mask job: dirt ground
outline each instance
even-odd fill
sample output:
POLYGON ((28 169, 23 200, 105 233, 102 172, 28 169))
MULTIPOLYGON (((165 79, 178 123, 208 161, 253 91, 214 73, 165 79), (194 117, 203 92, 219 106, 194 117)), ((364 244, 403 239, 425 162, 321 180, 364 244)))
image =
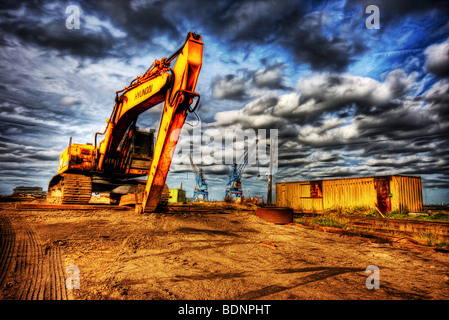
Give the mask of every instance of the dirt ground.
POLYGON ((280 299, 284 300, 297 299, 449 299, 449 254, 406 248, 399 248, 354 237, 347 237, 306 228, 299 225, 275 225, 259 219, 253 212, 235 211, 231 213, 186 213, 138 215, 132 211, 121 210, 65 211, 14 210, 12 204, 0 204, 0 299, 226 299, 280 299), (372 264, 379 268, 379 289, 366 289, 367 276, 366 268, 372 264), (67 280, 79 278, 79 288, 67 289, 67 280))

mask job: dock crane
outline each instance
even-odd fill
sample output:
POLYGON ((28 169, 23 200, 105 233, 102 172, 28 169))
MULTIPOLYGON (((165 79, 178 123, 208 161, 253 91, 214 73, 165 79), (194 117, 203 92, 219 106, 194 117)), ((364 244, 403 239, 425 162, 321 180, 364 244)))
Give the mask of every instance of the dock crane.
POLYGON ((203 169, 197 167, 193 160, 192 155, 190 155, 190 162, 193 169, 195 173, 195 184, 193 196, 194 201, 199 201, 201 196, 203 201, 208 201, 208 188, 207 183, 205 179, 203 169))
POLYGON ((248 163, 249 158, 255 150, 258 142, 257 138, 256 141, 250 148, 247 148, 243 155, 243 161, 238 165, 235 161, 232 166, 232 171, 230 176, 227 180, 226 185, 226 190, 225 197, 231 197, 235 196, 237 200, 242 200, 243 194, 242 186, 241 181, 243 171, 248 163))

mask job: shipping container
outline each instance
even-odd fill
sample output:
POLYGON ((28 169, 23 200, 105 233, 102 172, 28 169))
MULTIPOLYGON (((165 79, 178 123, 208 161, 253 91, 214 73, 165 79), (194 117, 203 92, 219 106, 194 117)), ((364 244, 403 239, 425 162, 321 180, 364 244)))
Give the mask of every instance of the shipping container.
POLYGON ((335 179, 276 183, 276 205, 282 207, 289 207, 299 211, 308 212, 322 212, 328 209, 363 207, 377 209, 383 213, 394 211, 404 212, 405 211, 423 211, 421 177, 393 175, 391 176, 367 177, 335 179))

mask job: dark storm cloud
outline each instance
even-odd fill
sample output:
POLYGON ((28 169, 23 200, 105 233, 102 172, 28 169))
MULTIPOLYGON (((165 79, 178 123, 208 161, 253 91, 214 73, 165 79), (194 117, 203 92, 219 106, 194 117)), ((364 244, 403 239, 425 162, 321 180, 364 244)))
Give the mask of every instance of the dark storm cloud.
POLYGON ((449 77, 449 39, 442 43, 429 46, 425 51, 426 59, 425 69, 429 72, 434 74, 439 77, 444 78, 449 77))
MULTIPOLYGON (((439 179, 428 179, 423 182, 423 186, 424 188, 435 189, 448 189, 449 187, 447 180, 439 179)), ((441 203, 440 201, 439 203, 441 203)))
POLYGON ((244 110, 245 113, 251 116, 254 115, 261 115, 266 113, 276 105, 279 100, 280 99, 276 96, 266 96, 259 98, 252 101, 245 105, 244 110))
POLYGON ((102 32, 72 32, 68 29, 61 27, 64 23, 60 20, 58 24, 42 25, 37 25, 34 23, 23 23, 13 28, 5 23, 1 27, 14 30, 14 34, 25 43, 38 45, 43 48, 53 49, 59 52, 77 56, 96 58, 103 57, 109 53, 114 47, 114 39, 105 28, 102 32))
POLYGON ((273 63, 275 64, 268 65, 265 69, 261 69, 257 71, 252 74, 252 83, 258 88, 263 88, 275 90, 277 89, 286 90, 291 89, 284 84, 286 78, 284 75, 284 71, 286 68, 286 63, 273 63))
POLYGON ((0 27, 4 32, 3 37, 4 41, 6 36, 13 36, 17 39, 20 39, 24 45, 34 45, 42 48, 55 50, 60 53, 79 56, 96 58, 104 56, 113 49, 117 42, 106 28, 102 28, 101 32, 90 32, 87 28, 82 28, 78 30, 67 29, 65 23, 68 16, 65 12, 66 6, 60 3, 55 6, 50 8, 48 2, 31 1, 29 2, 20 2, 20 5, 4 6, 3 10, 0 10, 0 27))
POLYGON ((229 174, 231 169, 230 168, 229 166, 219 165, 215 165, 213 166, 202 166, 205 175, 213 176, 218 175, 227 175, 229 174))
MULTIPOLYGON (((298 83, 298 91, 278 96, 263 96, 248 103, 238 112, 233 111, 216 113, 217 125, 228 125, 232 123, 241 123, 244 128, 251 127, 259 128, 272 126, 285 128, 284 124, 314 124, 322 127, 322 120, 325 115, 331 115, 337 112, 350 112, 356 116, 361 128, 366 124, 366 133, 373 127, 378 127, 382 130, 391 125, 388 120, 399 119, 400 123, 395 123, 405 130, 412 130, 419 126, 419 121, 422 111, 414 115, 409 113, 409 106, 404 106, 403 100, 410 91, 414 83, 414 75, 408 75, 399 69, 388 72, 383 83, 367 77, 354 76, 349 74, 322 73, 312 77, 301 79, 298 83), (386 123, 383 128, 383 116, 384 114, 386 123)), ((243 81, 236 87, 240 90, 243 86, 244 82, 243 81)), ((331 129, 328 123, 325 130, 331 129)), ((229 86, 235 82, 226 82, 229 86)))
POLYGON ((154 46, 153 39, 157 37, 166 36, 178 43, 181 39, 174 22, 169 18, 170 14, 166 5, 163 1, 148 2, 114 1, 83 1, 79 4, 74 3, 80 10, 80 29, 66 29, 66 20, 70 14, 65 12, 66 8, 70 3, 41 1, 29 2, 18 2, 4 3, 0 11, 0 28, 5 32, 2 36, 2 41, 7 41, 6 36, 13 36, 22 41, 24 45, 31 45, 38 46, 43 49, 54 50, 60 54, 64 54, 87 58, 103 58, 109 56, 129 57, 141 54, 142 49, 154 46), (86 27, 89 17, 105 23, 96 25, 94 29, 86 27), (114 32, 119 32, 123 36, 117 36, 114 32))
POLYGON ((87 10, 97 15, 101 19, 110 21, 116 27, 126 32, 128 36, 135 39, 147 41, 156 36, 163 34, 176 39, 179 35, 176 26, 176 21, 170 19, 170 12, 168 4, 164 1, 126 1, 128 0, 112 1, 102 0, 100 1, 94 1, 82 2, 81 6, 87 10))
MULTIPOLYGON (((249 52, 254 45, 265 45, 282 48, 288 51, 297 62, 310 65, 312 69, 338 71, 345 70, 355 56, 364 52, 365 48, 361 39, 348 24, 350 20, 346 19, 336 24, 330 24, 332 17, 332 2, 328 9, 325 4, 311 1, 223 1, 215 2, 200 0, 195 1, 185 1, 174 6, 175 15, 192 20, 193 26, 198 26, 206 32, 220 37, 221 41, 229 47, 236 49, 243 49, 249 52)), ((170 6, 169 0, 166 6, 170 6)))
POLYGON ((356 147, 358 149, 363 148, 363 154, 366 156, 377 156, 381 155, 385 157, 388 157, 395 154, 409 155, 422 154, 428 152, 433 152, 437 146, 435 145, 434 141, 428 141, 424 144, 417 143, 412 139, 408 139, 406 140, 397 141, 393 140, 384 140, 376 142, 360 145, 356 147))
POLYGON ((430 6, 428 1, 416 0, 397 0, 393 1, 385 0, 348 0, 346 2, 345 9, 350 13, 357 9, 361 12, 364 12, 366 7, 370 5, 374 5, 378 6, 381 14, 381 23, 396 23, 402 20, 401 18, 412 16, 414 17, 425 16, 432 12, 434 14, 438 12, 447 13, 449 8, 448 2, 444 0, 433 0, 430 6))
POLYGON ((15 139, 0 138, 0 170, 2 177, 2 185, 0 185, 0 194, 11 194, 13 186, 22 185, 33 185, 40 184, 41 180, 48 181, 48 178, 57 167, 60 150, 50 149, 47 147, 39 147, 32 143, 25 143, 15 139))
POLYGON ((301 6, 298 2, 292 1, 288 2, 256 1, 235 1, 231 0, 219 1, 195 0, 191 1, 167 1, 167 6, 170 6, 174 15, 184 19, 190 19, 194 25, 198 25, 209 32, 222 37, 222 41, 230 41, 235 44, 246 45, 252 42, 263 43, 270 41, 275 41, 276 36, 281 34, 282 31, 294 24, 298 17, 302 16, 306 10, 303 10, 304 2, 301 6))
POLYGON ((286 81, 286 76, 283 74, 286 67, 285 63, 274 63, 268 65, 261 69, 257 70, 241 69, 238 75, 230 74, 216 78, 211 85, 213 96, 214 99, 223 100, 248 101, 251 97, 252 92, 257 95, 257 89, 276 90, 293 90, 284 84, 286 81))
MULTIPOLYGON (((217 36, 229 47, 250 49, 254 45, 278 47, 288 50, 297 62, 309 64, 313 70, 343 71, 352 62, 354 58, 365 50, 362 40, 355 32, 348 32, 351 28, 351 21, 345 18, 335 25, 331 23, 332 17, 332 9, 312 2, 294 1, 279 2, 259 1, 223 1, 215 2, 196 0, 183 2, 175 1, 92 1, 80 2, 81 14, 81 24, 85 23, 85 16, 89 15, 109 23, 112 27, 125 34, 124 38, 115 37, 112 31, 103 25, 97 27, 101 30, 91 30, 82 27, 78 30, 65 29, 65 6, 61 3, 23 3, 19 6, 11 4, 2 10, 0 27, 24 42, 63 53, 84 57, 98 58, 110 55, 128 56, 139 53, 139 49, 151 46, 154 38, 164 36, 177 43, 181 40, 185 24, 189 28, 217 36)), ((276 79, 264 77, 260 73, 254 83, 264 86, 274 86, 276 79)))
POLYGON ((420 106, 411 106, 403 105, 399 108, 392 109, 372 116, 358 117, 355 123, 359 129, 360 137, 383 136, 394 138, 399 138, 405 134, 403 133, 409 133, 408 135, 426 134, 429 128, 434 128, 438 120, 436 119, 434 114, 421 110, 420 106))
MULTIPOLYGON (((310 64, 311 68, 315 70, 344 71, 349 64, 366 49, 361 39, 354 33, 350 33, 336 26, 334 31, 325 30, 323 21, 329 17, 323 17, 323 12, 315 12, 301 18, 298 23, 294 26, 285 30, 286 35, 279 40, 281 44, 292 52, 297 62, 310 64)), ((341 25, 347 26, 345 23, 341 25)))
POLYGON ((234 75, 229 74, 223 77, 216 79, 212 84, 213 97, 217 99, 227 99, 239 101, 243 101, 249 99, 246 92, 247 84, 245 80, 234 75))
MULTIPOLYGON (((139 49, 150 46, 155 37, 166 36, 176 42, 180 42, 185 30, 184 25, 193 30, 220 37, 222 42, 231 47, 251 48, 254 44, 261 45, 278 46, 287 50, 297 62, 309 64, 315 70, 343 71, 358 56, 366 50, 361 33, 365 28, 353 28, 364 23, 366 16, 363 12, 357 16, 343 16, 337 20, 332 16, 335 4, 331 2, 325 4, 313 2, 295 1, 272 2, 268 1, 206 1, 202 0, 180 1, 84 1, 79 5, 81 9, 81 23, 85 23, 83 15, 90 15, 108 23, 125 34, 125 38, 116 38, 106 26, 99 26, 100 32, 84 28, 74 31, 65 28, 65 4, 56 3, 52 6, 45 2, 5 3, 1 15, 1 28, 25 42, 57 50, 63 53, 96 58, 108 55, 129 55, 139 53, 139 49), (19 8, 23 8, 22 16, 18 16, 19 8)), ((382 21, 397 18, 397 12, 418 13, 423 10, 422 2, 398 1, 382 3, 382 21)), ((346 5, 347 10, 367 7, 364 1, 349 1, 346 5)), ((258 82, 264 86, 268 83, 258 82)))

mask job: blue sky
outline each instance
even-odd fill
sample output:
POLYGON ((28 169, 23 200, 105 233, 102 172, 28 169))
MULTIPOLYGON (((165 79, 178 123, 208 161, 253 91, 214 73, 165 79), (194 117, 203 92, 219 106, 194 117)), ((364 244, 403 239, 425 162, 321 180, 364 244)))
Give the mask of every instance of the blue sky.
MULTIPOLYGON (((2 1, 0 8, 1 51, 0 120, 0 193, 9 194, 17 185, 37 185, 46 189, 49 180, 56 173, 59 155, 66 147, 70 137, 77 143, 93 142, 94 132, 103 131, 113 106, 115 93, 137 76, 143 74, 153 61, 169 55, 181 45, 188 31, 200 33, 204 43, 203 66, 197 88, 202 97, 198 113, 203 130, 216 129, 279 129, 279 156, 275 182, 331 178, 401 174, 422 176, 425 202, 430 203, 449 202, 449 159, 447 138, 449 114, 449 12, 446 1, 243 1, 162 1, 2 1), (80 8, 80 29, 66 29, 66 7, 72 4, 80 8), (367 29, 365 7, 374 4, 380 11, 380 29, 367 29)), ((223 199, 225 180, 231 167, 223 164, 205 165, 197 159, 204 168, 213 199, 223 199)), ((178 187, 181 181, 188 194, 193 192, 193 173, 189 164, 175 159, 168 178, 169 187, 178 187)), ((266 195, 266 178, 257 178, 257 167, 251 165, 245 170, 244 193, 266 195)), ((141 115, 139 124, 143 129, 157 128, 161 110, 159 106, 141 115)), ((189 114, 188 123, 195 123, 196 117, 189 114)), ((200 148, 207 151, 209 147, 205 142, 200 148)))

